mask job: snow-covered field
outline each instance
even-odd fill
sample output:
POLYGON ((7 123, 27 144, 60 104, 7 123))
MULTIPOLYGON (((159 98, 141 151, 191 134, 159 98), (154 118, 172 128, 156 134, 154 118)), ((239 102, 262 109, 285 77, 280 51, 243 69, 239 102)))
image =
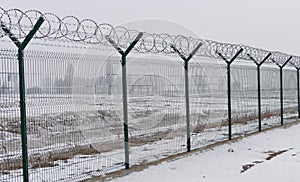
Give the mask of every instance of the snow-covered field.
POLYGON ((275 129, 239 140, 236 142, 232 142, 215 147, 170 161, 162 163, 156 166, 152 166, 140 172, 134 172, 126 171, 123 177, 112 179, 115 182, 142 182, 165 181, 180 182, 184 181, 197 182, 218 182, 222 181, 239 182, 269 181, 292 182, 300 181, 300 175, 299 171, 300 163, 300 145, 299 141, 300 135, 300 124, 289 127, 283 127, 275 129))

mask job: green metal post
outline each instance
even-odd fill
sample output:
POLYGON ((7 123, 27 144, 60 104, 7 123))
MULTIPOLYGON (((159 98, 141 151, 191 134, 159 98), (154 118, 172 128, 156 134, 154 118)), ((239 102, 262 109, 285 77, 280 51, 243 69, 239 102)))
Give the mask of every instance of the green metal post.
POLYGON ((227 63, 227 89, 228 105, 228 123, 229 127, 228 130, 229 140, 233 139, 232 138, 232 125, 231 118, 232 120, 231 115, 231 76, 230 76, 231 74, 230 63, 227 63))
POLYGON ((300 80, 299 82, 300 77, 299 79, 300 74, 299 76, 300 67, 295 64, 296 63, 291 62, 291 63, 295 68, 297 71, 297 95, 298 109, 298 118, 300 118, 300 88, 299 84, 300 80))
POLYGON ((215 53, 218 55, 226 62, 227 66, 227 89, 228 107, 228 135, 230 141, 232 138, 232 128, 231 107, 231 78, 230 74, 231 70, 230 66, 233 62, 243 50, 243 48, 241 48, 230 60, 229 62, 221 53, 217 52, 215 53))
POLYGON ((22 162, 23 168, 23 173, 24 181, 28 181, 29 180, 28 167, 28 160, 27 141, 27 130, 26 115, 26 111, 25 92, 25 85, 24 66, 24 54, 23 49, 18 48, 20 49, 18 49, 19 73, 19 82, 20 110, 21 128, 22 148, 22 156, 23 158, 22 162))
POLYGON ((186 125, 187 129, 187 151, 190 152, 191 148, 190 131, 190 114, 189 97, 189 86, 188 69, 188 60, 186 60, 184 61, 185 77, 185 89, 186 105, 186 117, 187 121, 186 119, 187 127, 186 125))
POLYGON ((260 66, 257 66, 257 82, 258 86, 257 84, 258 94, 258 118, 259 122, 258 123, 259 131, 263 130, 262 129, 262 125, 261 122, 262 119, 261 114, 261 95, 260 80, 260 66))
POLYGON ((278 63, 273 59, 272 60, 280 69, 280 115, 281 125, 283 125, 283 119, 284 121, 283 114, 283 109, 284 111, 283 104, 283 69, 292 58, 292 56, 291 56, 281 65, 278 63))
POLYGON ((18 48, 18 54, 19 76, 19 82, 20 112, 21 128, 22 150, 22 160, 23 176, 23 180, 24 182, 28 182, 29 180, 28 166, 29 166, 28 161, 28 157, 27 136, 27 132, 26 113, 26 109, 25 88, 25 84, 24 57, 24 50, 30 41, 36 33, 44 21, 44 17, 40 17, 36 23, 33 28, 25 38, 22 43, 15 37, 11 31, 7 28, 3 22, 1 22, 1 27, 5 33, 5 34, 9 36, 9 37, 18 48))
POLYGON ((280 67, 280 116, 281 120, 279 121, 281 121, 281 125, 283 125, 283 80, 282 76, 283 78, 282 72, 283 74, 283 67, 280 67))
POLYGON ((297 70, 297 89, 298 103, 298 118, 300 118, 300 89, 299 86, 300 88, 299 83, 299 70, 300 68, 296 68, 297 70))
POLYGON ((281 76, 280 80, 281 79, 280 83, 281 81, 280 86, 280 90, 281 94, 280 92, 281 104, 281 125, 283 125, 283 69, 287 64, 293 57, 291 55, 287 60, 280 68, 281 68, 280 71, 280 78, 281 76))
POLYGON ((143 33, 140 32, 135 39, 129 46, 126 50, 125 52, 108 36, 106 36, 106 38, 113 47, 120 53, 122 58, 121 62, 122 66, 122 82, 123 102, 123 106, 124 132, 124 141, 125 159, 125 169, 129 169, 130 165, 129 156, 129 144, 128 121, 128 103, 127 98, 128 100, 127 91, 127 82, 126 63, 126 57, 130 52, 132 49, 140 39, 142 37, 143 33))
POLYGON ((259 125, 258 127, 260 132, 262 130, 262 126, 261 121, 262 121, 261 112, 261 94, 260 77, 260 68, 263 63, 271 56, 271 53, 270 53, 260 62, 259 62, 253 58, 250 54, 247 54, 250 59, 257 65, 257 83, 258 99, 258 122, 259 120, 258 125, 259 125))
POLYGON ((185 79, 185 89, 186 107, 186 123, 187 131, 186 129, 187 135, 187 151, 189 152, 191 151, 190 126, 190 113, 189 96, 189 85, 188 68, 188 63, 190 60, 199 49, 202 45, 202 43, 199 43, 198 45, 187 58, 173 45, 171 45, 171 47, 175 52, 179 54, 179 55, 184 61, 185 79))
POLYGON ((121 60, 122 68, 122 83, 123 101, 123 109, 124 127, 124 139, 125 157, 125 168, 128 169, 129 169, 129 152, 128 135, 128 109, 127 92, 127 81, 126 64, 126 57, 123 53, 122 58, 122 62, 121 60))

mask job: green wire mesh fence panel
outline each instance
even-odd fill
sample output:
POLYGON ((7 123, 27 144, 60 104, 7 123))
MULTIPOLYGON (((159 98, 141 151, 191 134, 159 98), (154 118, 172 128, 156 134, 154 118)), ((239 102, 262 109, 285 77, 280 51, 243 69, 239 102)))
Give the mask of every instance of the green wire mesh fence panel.
POLYGON ((227 101, 226 78, 226 66, 223 61, 218 60, 209 58, 204 58, 195 58, 190 61, 189 65, 190 93, 190 100, 191 122, 191 135, 192 149, 204 146, 218 141, 225 140, 228 138, 228 126, 226 121, 227 115, 227 101))
MULTIPOLYGON (((200 114, 194 118, 191 113, 193 143, 194 147, 206 145, 210 142, 218 141, 226 138, 228 120, 227 116, 226 83, 226 78, 225 73, 227 67, 221 64, 205 64, 205 58, 199 62, 198 71, 196 66, 191 66, 191 80, 190 79, 191 110, 199 112, 203 112, 204 117, 200 114), (199 96, 193 97, 195 93, 193 87, 202 88, 199 96), (197 77, 198 83, 194 84, 192 78, 197 77), (199 77, 199 71, 202 74, 199 77), (215 119, 214 115, 218 116, 215 119)), ((257 67, 249 62, 244 62, 238 59, 231 67, 232 118, 232 122, 233 136, 241 136, 258 130, 258 109, 257 86, 257 67)), ((264 128, 280 124, 279 117, 280 106, 279 89, 279 74, 275 66, 266 66, 261 68, 262 102, 262 115, 264 128)), ((286 69, 284 73, 285 85, 285 113, 296 113, 297 97, 296 85, 291 83, 296 83, 296 74, 294 70, 290 69, 286 69)))
POLYGON ((258 130, 258 124, 257 120, 258 116, 258 111, 257 81, 257 74, 256 67, 253 63, 249 62, 245 62, 238 60, 232 65, 231 70, 231 74, 232 80, 231 84, 232 94, 232 124, 233 136, 240 136, 248 133, 253 132, 258 130))
MULTIPOLYGON (((123 164, 122 122, 113 111, 107 91, 107 77, 104 69, 98 69, 105 63, 105 56, 102 54, 96 55, 88 53, 73 52, 45 51, 30 50, 25 52, 25 72, 27 115, 27 122, 30 176, 30 181, 77 181, 89 178, 94 175, 101 175, 111 171, 119 169, 123 164), (112 129, 118 132, 111 132, 112 129)), ((16 66, 11 59, 15 59, 17 57, 6 57, 1 58, 1 69, 3 68, 10 73, 6 74, 2 70, 1 82, 5 83, 4 93, 1 92, 1 125, 5 129, 0 132, 7 136, 1 142, 5 149, 1 161, 1 170, 5 175, 1 176, 2 180, 13 181, 22 181, 21 166, 21 148, 19 132, 19 116, 17 94, 14 89, 18 90, 17 86, 17 81, 13 74, 16 66)))
POLYGON ((76 65, 74 65, 73 89, 72 89, 74 105, 76 111, 79 119, 79 124, 76 129, 80 131, 83 138, 81 145, 93 149, 83 153, 82 154, 83 166, 77 166, 81 169, 85 166, 86 170, 81 170, 79 175, 84 177, 86 172, 88 178, 94 175, 104 174, 113 170, 120 169, 124 164, 123 133, 123 118, 118 114, 122 109, 122 102, 121 98, 112 97, 112 91, 116 90, 121 94, 120 84, 111 82, 115 75, 113 75, 113 70, 120 65, 116 58, 117 57, 109 57, 107 51, 86 51, 81 56, 76 65), (87 166, 91 166, 88 169, 87 166))
POLYGON ((293 121, 293 119, 297 118, 298 112, 297 92, 297 72, 295 69, 286 67, 283 71, 283 84, 284 112, 284 122, 288 122, 293 121))
POLYGON ((261 70, 261 101, 262 123, 262 128, 268 128, 280 124, 280 73, 278 68, 274 66, 266 65, 262 65, 261 70))
POLYGON ((150 55, 145 56, 129 57, 127 70, 128 96, 129 130, 130 159, 132 164, 139 164, 160 159, 167 156, 182 152, 186 150, 186 140, 185 136, 186 132, 185 107, 184 88, 184 70, 182 62, 175 57, 170 57, 150 55))
POLYGON ((19 98, 18 71, 17 50, 6 50, 2 49, 0 52, 0 103, 0 127, 1 125, 0 134, 0 181, 14 181, 18 178, 22 179, 22 157, 21 139, 19 103, 19 98))
MULTIPOLYGON (((31 42, 30 50, 25 51, 25 74, 27 114, 27 123, 30 181, 78 181, 97 176, 120 169, 124 167, 124 139, 121 68, 120 57, 105 38, 110 37, 117 46, 125 50, 139 31, 129 30, 123 27, 114 27, 106 23, 101 24, 89 19, 80 20, 72 16, 61 18, 51 13, 43 13, 33 10, 23 12, 17 9, 7 10, 0 8, 1 21, 18 39, 22 40, 39 17, 43 17, 45 21, 31 42)), ((226 67, 224 60, 220 60, 220 55, 227 60, 239 51, 243 50, 231 67, 231 113, 233 136, 240 136, 258 129, 257 117, 257 80, 256 67, 250 59, 260 62, 271 52, 242 45, 236 45, 189 37, 143 32, 143 35, 127 59, 128 63, 127 72, 130 160, 131 165, 157 160, 187 150, 186 133, 185 74, 183 62, 178 55, 174 56, 170 45, 174 45, 183 55, 190 53, 200 41, 203 45, 189 63, 190 115, 192 149, 222 140, 226 140, 228 136, 228 111, 226 67)), ((8 49, 15 48, 3 30, 0 28, 1 48, 0 52, 0 181, 22 181, 22 166, 19 101, 19 89, 17 52, 8 49)), ((261 91, 262 127, 267 128, 280 124, 280 73, 278 67, 266 59, 261 68, 261 91)), ((283 70, 284 117, 286 122, 293 117, 297 105, 296 74, 288 65, 283 70)), ((271 60, 281 66, 291 55, 279 52, 272 52, 271 60)), ((293 56, 293 66, 299 66, 299 57, 293 56)))

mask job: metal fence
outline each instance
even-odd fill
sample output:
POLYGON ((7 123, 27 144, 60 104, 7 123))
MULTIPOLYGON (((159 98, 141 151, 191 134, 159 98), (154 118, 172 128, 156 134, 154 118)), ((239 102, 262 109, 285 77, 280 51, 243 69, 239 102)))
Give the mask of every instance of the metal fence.
POLYGON ((258 49, 243 45, 228 44, 182 36, 141 32, 120 27, 114 27, 108 24, 98 24, 92 20, 80 20, 71 16, 60 18, 53 14, 36 11, 6 10, 0 8, 1 21, 0 40, 1 47, 0 56, 0 181, 78 181, 91 178, 134 165, 147 163, 223 140, 229 139, 292 121, 299 117, 299 72, 300 66, 299 57, 286 54, 258 49))

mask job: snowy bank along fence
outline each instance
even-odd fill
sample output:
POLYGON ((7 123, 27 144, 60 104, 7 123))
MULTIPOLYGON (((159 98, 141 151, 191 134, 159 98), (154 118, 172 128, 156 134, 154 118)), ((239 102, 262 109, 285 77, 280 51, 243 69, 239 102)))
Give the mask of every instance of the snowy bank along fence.
POLYGON ((268 51, 243 45, 230 44, 179 35, 158 34, 126 29, 120 26, 114 27, 108 24, 99 24, 89 19, 80 20, 72 16, 61 18, 51 13, 43 13, 34 10, 24 11, 17 9, 5 10, 0 8, 1 25, 0 36, 0 142, 0 181, 78 181, 91 178, 134 165, 142 164, 201 147, 219 141, 282 124, 299 117, 299 72, 300 66, 299 57, 279 52, 268 51))

